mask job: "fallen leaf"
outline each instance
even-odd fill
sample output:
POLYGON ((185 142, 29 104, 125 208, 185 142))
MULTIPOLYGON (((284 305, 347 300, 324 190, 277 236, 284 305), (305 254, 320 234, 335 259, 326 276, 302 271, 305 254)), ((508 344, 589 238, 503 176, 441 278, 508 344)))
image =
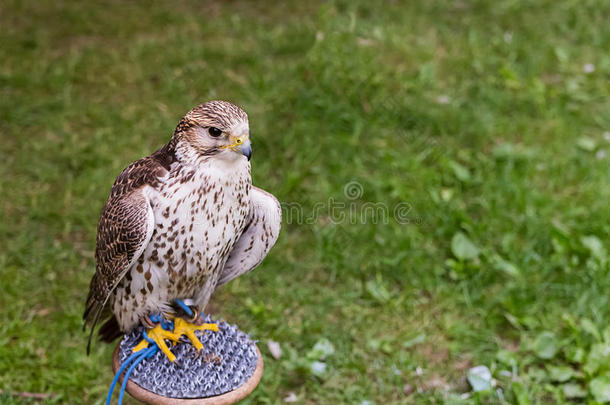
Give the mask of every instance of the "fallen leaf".
POLYGON ((470 369, 467 373, 467 378, 472 388, 475 392, 483 391, 491 389, 491 384, 492 376, 490 371, 487 366, 481 365, 470 369))
POLYGON ((565 382, 572 378, 574 372, 571 367, 565 366, 552 366, 548 365, 547 368, 551 380, 558 382, 565 382))
POLYGON ((451 243, 451 249, 456 258, 462 260, 466 260, 475 259, 479 254, 479 250, 470 240, 464 233, 458 232, 453 237, 451 243))
POLYGON ((335 351, 334 345, 327 339, 323 338, 318 341, 314 346, 310 352, 309 352, 307 357, 311 359, 324 359, 329 356, 333 354, 335 351))
POLYGON ((267 345, 268 348, 272 356, 276 360, 280 358, 282 354, 282 350, 279 343, 275 341, 271 340, 268 340, 267 345))
POLYGON ((597 146, 596 142, 593 139, 585 137, 581 137, 583 138, 578 139, 576 143, 576 146, 582 150, 589 152, 591 152, 595 150, 597 146))
POLYGON ((610 402, 610 377, 603 375, 605 376, 600 376, 594 379, 590 382, 589 387, 591 393, 597 402, 602 403, 606 403, 610 402))
POLYGON ((567 383, 562 386, 563 394, 564 392, 565 397, 569 399, 578 398, 584 398, 587 396, 587 392, 580 384, 572 383, 567 383))
POLYGON ((318 361, 314 361, 316 362, 311 363, 310 370, 313 375, 318 376, 323 376, 326 372, 326 363, 318 361))
POLYGON ((467 182, 471 179, 470 171, 464 166, 455 161, 450 161, 449 164, 454 173, 455 177, 460 181, 463 182, 467 182))
POLYGON ((537 336, 534 342, 534 352, 542 359, 550 359, 554 357, 558 350, 557 343, 555 336, 552 332, 544 332, 537 336))

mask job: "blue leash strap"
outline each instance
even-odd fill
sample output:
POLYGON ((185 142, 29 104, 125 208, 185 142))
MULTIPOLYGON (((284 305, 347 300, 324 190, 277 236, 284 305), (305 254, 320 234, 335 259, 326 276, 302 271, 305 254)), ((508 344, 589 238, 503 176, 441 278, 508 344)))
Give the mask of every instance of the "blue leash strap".
POLYGON ((151 344, 152 346, 130 355, 121 365, 117 371, 110 386, 106 401, 106 405, 110 405, 113 392, 118 381, 125 368, 129 367, 126 372, 122 382, 119 394, 118 405, 122 405, 124 394, 129 376, 138 364, 145 359, 153 356, 159 350, 158 347, 154 341, 148 337, 146 331, 143 331, 143 338, 151 344), (128 365, 132 362, 131 366, 128 365))
POLYGON ((110 388, 107 396, 106 405, 110 405, 113 392, 116 385, 120 376, 123 372, 124 370, 131 361, 140 356, 141 356, 141 353, 135 352, 137 353, 134 353, 125 360, 121 365, 117 371, 110 386, 110 388))
MULTIPOLYGON (((131 354, 121 365, 117 371, 110 386, 106 401, 106 405, 110 405, 113 393, 114 390, 122 373, 127 367, 120 389, 117 405, 122 405, 123 398, 126 388, 127 382, 131 373, 144 359, 149 358, 156 354, 159 349, 155 341, 148 337, 146 330, 143 330, 141 337, 151 345, 147 348, 131 354)), ((167 330, 173 329, 174 325, 172 321, 166 320, 159 314, 155 314, 148 316, 152 321, 160 323, 161 327, 167 330)), ((190 316, 194 315, 193 310, 180 300, 175 300, 178 305, 190 316)))
POLYGON ((118 405, 122 405, 122 403, 127 383, 129 376, 133 370, 141 361, 154 355, 158 351, 158 347, 155 345, 143 350, 144 353, 134 361, 132 365, 128 368, 126 372, 119 392, 118 405))

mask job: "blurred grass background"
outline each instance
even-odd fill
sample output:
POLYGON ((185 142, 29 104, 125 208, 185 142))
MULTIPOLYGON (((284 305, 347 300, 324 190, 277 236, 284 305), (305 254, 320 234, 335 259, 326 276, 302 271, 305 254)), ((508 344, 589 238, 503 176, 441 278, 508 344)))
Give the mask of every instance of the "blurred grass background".
POLYGON ((280 240, 262 266, 217 292, 211 305, 215 314, 239 325, 259 340, 266 364, 262 384, 245 403, 283 404, 286 397, 301 403, 392 404, 415 403, 600 403, 610 399, 610 322, 608 236, 610 232, 610 3, 602 0, 519 0, 270 2, 99 2, 6 0, 0 7, 0 384, 0 403, 102 404, 110 379, 111 346, 95 343, 91 357, 85 355, 86 336, 81 330, 81 315, 94 263, 93 256, 97 218, 115 177, 129 163, 151 153, 167 141, 180 117, 193 106, 210 99, 225 99, 242 106, 249 115, 254 148, 253 183, 275 194, 288 208, 280 240), (494 388, 474 393, 466 378, 470 367, 486 365, 494 376, 494 388), (388 215, 373 221, 357 214, 374 202, 388 208, 388 215), (45 400, 30 400, 9 393, 26 391, 50 394, 45 400), (266 346, 269 339, 279 342, 283 356, 274 360, 266 346), (347 204, 340 221, 327 209, 333 202, 347 204), (396 206, 408 207, 400 222, 392 215, 396 206), (346 194, 346 186, 356 187, 356 199, 346 194))

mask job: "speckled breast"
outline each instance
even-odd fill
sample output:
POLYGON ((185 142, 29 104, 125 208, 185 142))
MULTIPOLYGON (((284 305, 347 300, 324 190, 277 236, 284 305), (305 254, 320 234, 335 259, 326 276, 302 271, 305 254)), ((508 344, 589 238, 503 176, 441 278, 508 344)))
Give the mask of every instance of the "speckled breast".
POLYGON ((206 173, 193 171, 171 173, 164 185, 157 190, 151 190, 149 196, 155 219, 155 226, 150 243, 117 290, 115 312, 120 324, 133 326, 146 314, 163 310, 176 298, 192 298, 201 308, 206 305, 216 285, 220 273, 233 247, 243 232, 250 208, 248 195, 250 187, 249 172, 242 175, 236 173, 224 178, 211 171, 206 173), (124 313, 118 315, 117 310, 124 313))

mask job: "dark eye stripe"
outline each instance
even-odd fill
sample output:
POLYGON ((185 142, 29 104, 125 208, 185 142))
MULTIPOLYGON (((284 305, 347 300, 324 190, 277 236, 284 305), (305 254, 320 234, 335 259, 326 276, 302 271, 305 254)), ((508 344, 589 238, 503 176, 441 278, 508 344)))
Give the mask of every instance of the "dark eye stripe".
POLYGON ((219 129, 214 127, 210 127, 208 130, 209 134, 213 137, 217 137, 221 135, 222 133, 223 132, 219 129))

